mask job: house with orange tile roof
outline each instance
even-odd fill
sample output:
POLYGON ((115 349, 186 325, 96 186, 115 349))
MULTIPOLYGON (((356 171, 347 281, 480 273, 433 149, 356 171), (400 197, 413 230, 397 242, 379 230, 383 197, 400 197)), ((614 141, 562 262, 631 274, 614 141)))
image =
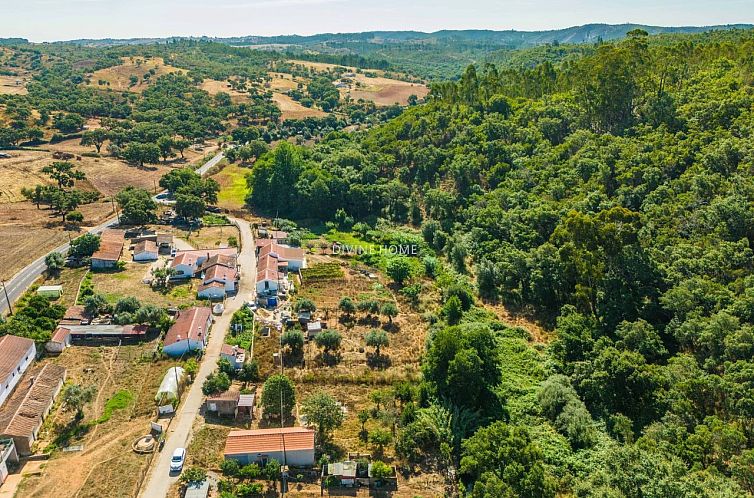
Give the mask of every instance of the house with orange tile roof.
POLYGON ((99 248, 91 257, 91 269, 110 269, 115 268, 123 250, 125 239, 125 230, 107 228, 103 231, 100 237, 100 244, 99 248))
POLYGON ((207 307, 196 307, 179 311, 175 322, 167 332, 163 341, 163 352, 170 356, 177 357, 192 351, 202 351, 206 346, 212 321, 211 310, 207 307))
POLYGON ((304 427, 287 427, 281 428, 231 431, 227 437, 224 452, 224 458, 235 460, 244 465, 252 463, 263 465, 273 459, 284 465, 299 467, 306 467, 313 466, 315 462, 315 431, 304 427))

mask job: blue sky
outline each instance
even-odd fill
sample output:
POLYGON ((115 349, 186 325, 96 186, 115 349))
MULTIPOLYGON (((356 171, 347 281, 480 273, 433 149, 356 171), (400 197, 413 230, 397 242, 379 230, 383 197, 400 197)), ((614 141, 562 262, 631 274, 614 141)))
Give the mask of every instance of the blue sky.
POLYGON ((704 25, 738 23, 754 23, 754 0, 435 0, 0 0, 0 37, 20 36, 35 41, 47 41, 80 38, 102 38, 161 37, 175 35, 235 36, 242 35, 305 34, 378 30, 405 30, 434 31, 440 29, 507 29, 530 30, 553 29, 594 22, 615 24, 626 22, 659 25, 704 25))

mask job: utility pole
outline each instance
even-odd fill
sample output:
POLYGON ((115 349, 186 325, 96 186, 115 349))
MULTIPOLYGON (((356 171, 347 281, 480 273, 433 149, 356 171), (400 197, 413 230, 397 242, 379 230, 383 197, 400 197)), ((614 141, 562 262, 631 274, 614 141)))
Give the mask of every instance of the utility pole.
POLYGON ((120 219, 118 211, 114 200, 114 196, 111 196, 111 202, 114 212, 116 215, 117 221, 119 225, 120 223, 120 219))
POLYGON ((3 288, 7 303, 9 311, 9 316, 13 315, 13 311, 11 302, 8 295, 5 280, 2 280, 3 288))

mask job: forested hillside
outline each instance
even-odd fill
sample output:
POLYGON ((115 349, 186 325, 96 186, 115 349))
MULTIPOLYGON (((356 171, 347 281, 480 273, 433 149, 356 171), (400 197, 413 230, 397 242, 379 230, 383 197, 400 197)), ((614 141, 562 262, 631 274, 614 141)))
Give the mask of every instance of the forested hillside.
POLYGON ((470 67, 458 82, 436 84, 427 104, 414 107, 386 124, 361 134, 332 133, 311 150, 284 144, 259 159, 249 178, 249 204, 255 209, 296 218, 353 219, 373 224, 379 219, 420 228, 426 244, 445 262, 439 269, 425 257, 424 272, 439 288, 440 311, 427 316, 433 334, 423 361, 424 379, 417 406, 401 418, 396 450, 409 461, 445 470, 451 490, 466 487, 473 496, 530 497, 565 495, 613 497, 739 497, 754 493, 754 55, 754 31, 677 38, 657 44, 639 30, 622 42, 602 45, 558 65, 546 62, 531 69, 498 71, 494 66, 470 67), (553 341, 535 341, 524 331, 503 325, 482 303, 502 303, 511 312, 526 315, 552 332, 553 341))

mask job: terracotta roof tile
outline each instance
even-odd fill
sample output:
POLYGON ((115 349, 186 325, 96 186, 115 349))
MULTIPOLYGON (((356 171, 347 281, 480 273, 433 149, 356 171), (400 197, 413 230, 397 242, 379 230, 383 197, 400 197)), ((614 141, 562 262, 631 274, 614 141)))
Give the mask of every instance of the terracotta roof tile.
POLYGON ((199 341, 199 331, 206 337, 207 332, 206 325, 211 315, 211 310, 207 307, 197 307, 186 310, 182 310, 179 314, 175 322, 170 328, 166 334, 163 344, 166 346, 178 342, 178 337, 180 334, 180 340, 186 340, 188 337, 190 340, 199 341))
POLYGON ((0 336, 0 382, 3 382, 17 367, 26 356, 31 348, 34 346, 34 341, 30 339, 11 335, 0 336))
POLYGON ((314 449, 314 430, 301 427, 248 430, 231 431, 228 436, 224 451, 225 455, 253 454, 283 451, 284 447, 286 451, 309 450, 314 449))

